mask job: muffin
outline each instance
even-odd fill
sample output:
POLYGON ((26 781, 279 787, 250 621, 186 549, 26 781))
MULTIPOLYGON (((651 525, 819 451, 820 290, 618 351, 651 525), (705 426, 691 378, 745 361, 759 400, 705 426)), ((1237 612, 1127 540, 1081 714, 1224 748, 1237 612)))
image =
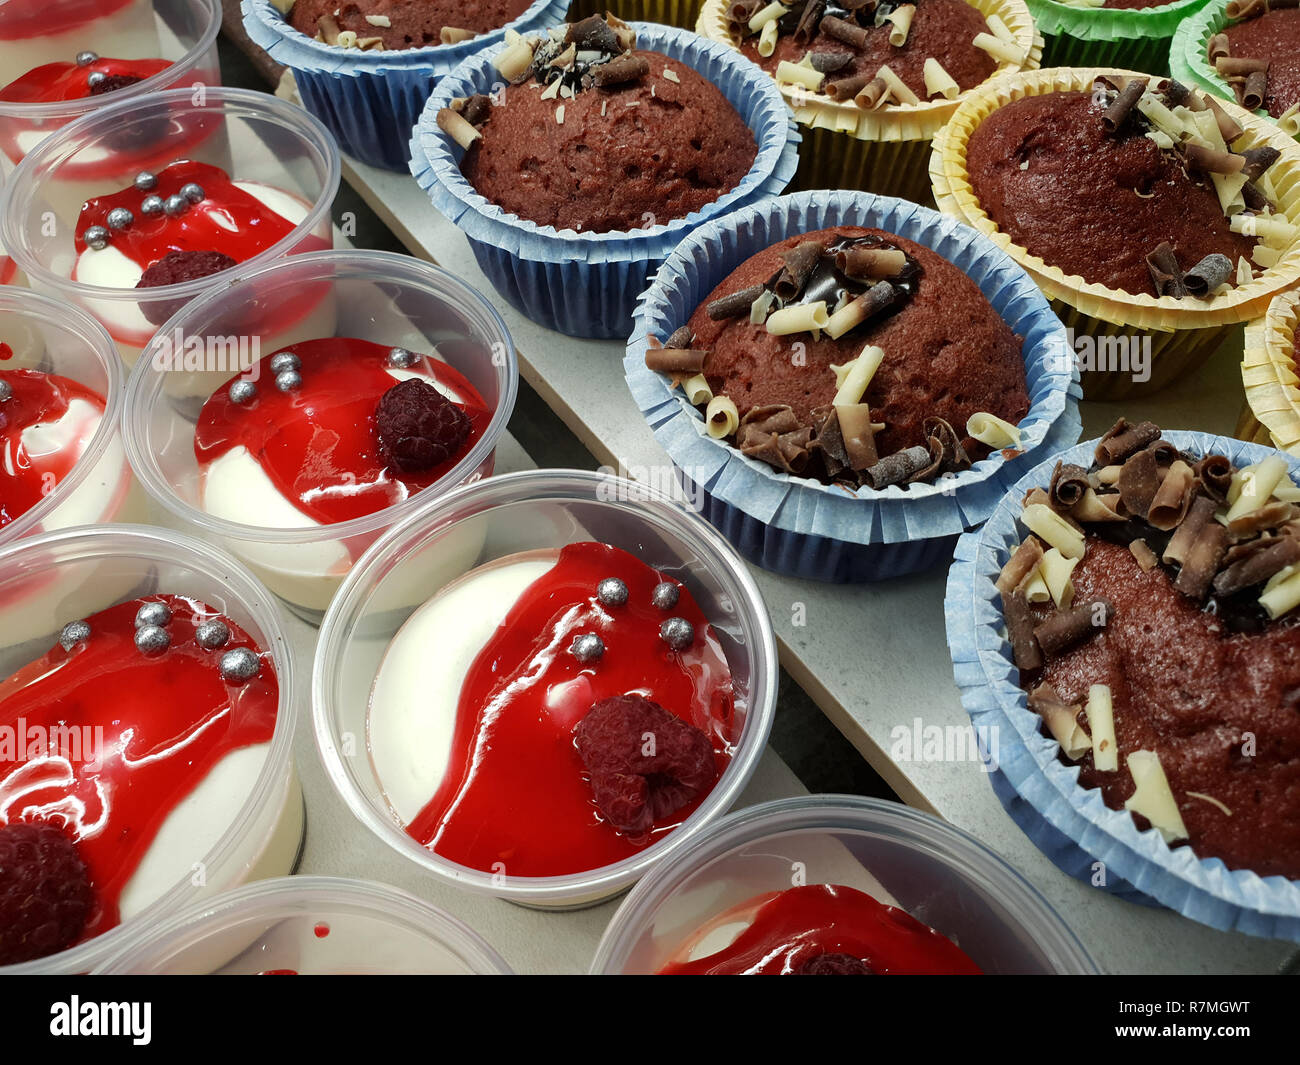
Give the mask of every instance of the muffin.
POLYGON ((927 0, 904 4, 884 0, 848 11, 817 0, 788 6, 754 0, 708 0, 696 31, 733 45, 775 79, 807 131, 796 183, 801 188, 835 187, 860 188, 929 203, 932 196, 923 175, 929 140, 953 112, 962 95, 997 74, 1037 67, 1041 43, 1021 0, 927 0))
POLYGON ((940 208, 988 233, 1029 270, 1071 329, 1088 396, 1107 398, 1157 390, 1209 357, 1232 327, 1260 313, 1273 294, 1300 277, 1300 233, 1292 168, 1300 163, 1294 144, 1265 122, 1180 84, 1119 71, 1050 71, 1008 78, 968 100, 936 139, 931 171, 940 208))

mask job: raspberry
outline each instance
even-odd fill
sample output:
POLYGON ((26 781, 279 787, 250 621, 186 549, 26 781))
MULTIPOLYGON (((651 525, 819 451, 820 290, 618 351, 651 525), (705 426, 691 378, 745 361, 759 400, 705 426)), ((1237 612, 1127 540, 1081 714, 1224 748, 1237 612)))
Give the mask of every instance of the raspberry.
POLYGON ((89 95, 97 96, 113 92, 144 80, 140 76, 125 74, 117 74, 115 75, 108 75, 89 88, 89 95))
POLYGON ((88 873, 73 841, 55 826, 45 823, 13 823, 0 828, 0 965, 14 964, 50 955, 71 946, 79 938, 91 911, 93 896, 88 873))
MULTIPOLYGON (((238 265, 237 260, 221 252, 196 250, 186 251, 172 250, 145 270, 136 287, 140 289, 169 285, 211 276, 238 265)), ((183 299, 145 302, 140 304, 141 312, 156 326, 161 326, 188 302, 183 299)))
POLYGON ((874 975, 873 971, 861 960, 848 954, 838 953, 823 953, 804 962, 796 973, 800 975, 874 975))
POLYGON ((656 822, 695 799, 712 785, 717 774, 712 743, 704 732, 640 695, 623 695, 595 703, 575 728, 575 744, 589 775, 597 807, 615 829, 632 838, 646 835, 656 822), (644 753, 653 742, 653 754, 644 753))
POLYGON ((382 395, 376 409, 376 426, 381 456, 389 463, 409 471, 428 469, 449 460, 464 443, 470 432, 470 421, 466 414, 427 382, 412 377, 395 385, 382 395))

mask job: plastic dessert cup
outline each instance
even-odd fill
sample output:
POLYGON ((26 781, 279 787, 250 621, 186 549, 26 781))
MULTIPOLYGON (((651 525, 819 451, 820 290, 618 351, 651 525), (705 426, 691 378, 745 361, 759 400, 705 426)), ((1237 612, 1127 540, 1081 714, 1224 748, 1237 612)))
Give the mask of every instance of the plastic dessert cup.
MULTIPOLYGON (((1233 23, 1226 11, 1229 0, 1211 0, 1205 6, 1179 24, 1170 49, 1169 68, 1174 77, 1186 84, 1209 92, 1219 97, 1235 101, 1236 97, 1228 82, 1221 77, 1209 60, 1208 53, 1210 39, 1233 23)), ((1300 138, 1300 116, 1293 115, 1286 123, 1278 123, 1293 137, 1300 138)), ((1275 121, 1262 109, 1255 113, 1266 119, 1275 121)))
POLYGON ((763 751, 774 714, 778 669, 774 640, 763 601, 744 564, 709 526, 646 486, 589 472, 548 470, 502 475, 427 503, 373 547, 351 572, 323 622, 313 674, 313 712, 317 743, 332 783, 356 817, 382 840, 435 879, 461 889, 539 908, 568 909, 592 905, 623 890, 657 863, 671 863, 698 834, 732 805, 752 774, 763 751), (478 566, 521 551, 550 549, 592 539, 624 550, 685 585, 715 630, 732 673, 738 726, 732 759, 707 796, 681 826, 629 858, 612 865, 564 876, 522 877, 467 868, 423 847, 394 819, 366 748, 368 701, 376 671, 392 638, 414 610, 450 581, 478 566))
POLYGON ((613 917, 597 949, 590 971, 595 974, 653 974, 659 972, 700 927, 731 908, 762 894, 785 890, 798 883, 850 886, 898 906, 956 943, 984 972, 992 974, 1096 974, 1098 968, 1083 945, 1045 898, 1006 862, 972 836, 935 817, 892 802, 844 795, 817 795, 768 802, 731 815, 700 834, 673 862, 660 863, 632 890, 613 917))
MULTIPOLYGON (((1262 315, 1271 297, 1300 280, 1300 235, 1292 240, 1275 265, 1250 283, 1208 300, 1156 297, 1146 293, 1130 293, 1084 280, 1038 258, 1003 234, 977 201, 966 168, 966 150, 970 135, 996 109, 1016 99, 1059 91, 1089 91, 1098 75, 1132 76, 1132 72, 1100 69, 1054 69, 1007 77, 972 94, 935 138, 930 172, 939 209, 986 234, 1026 270, 1051 301, 1052 307, 1076 339, 1088 336, 1123 351, 1136 344, 1149 345, 1150 373, 1148 381, 1139 382, 1128 372, 1094 369, 1083 374, 1084 394, 1089 399, 1109 400, 1152 394, 1199 366, 1243 323, 1262 315)), ((1274 176, 1279 214, 1294 224, 1300 222, 1300 146, 1275 126, 1225 101, 1221 106, 1245 129, 1244 136, 1233 144, 1236 151, 1268 145, 1283 153, 1274 176)))
POLYGON ((678 242, 700 224, 779 194, 789 182, 796 168, 798 136, 788 110, 773 81, 728 46, 706 40, 686 30, 635 22, 638 49, 659 52, 681 62, 714 83, 752 130, 759 150, 753 165, 739 185, 699 211, 667 223, 630 231, 594 232, 557 231, 508 213, 478 193, 459 170, 464 151, 436 125, 436 115, 455 98, 493 92, 502 79, 492 62, 500 47, 476 54, 439 82, 414 131, 410 169, 437 209, 464 233, 479 265, 502 297, 532 321, 572 336, 607 338, 628 336, 638 295, 678 242))
POLYGON ((699 228, 676 249, 641 300, 624 363, 626 379, 636 403, 675 466, 687 494, 706 517, 750 561, 784 575, 838 582, 875 581, 924 569, 949 559, 958 534, 982 521, 1017 474, 1041 456, 1074 442, 1079 436, 1078 375, 1063 329, 1030 279, 1011 259, 973 230, 918 205, 859 192, 803 192, 769 201, 699 228), (931 247, 969 275, 1022 341, 1031 410, 1021 422, 1020 453, 1010 458, 998 451, 961 473, 932 483, 852 491, 777 471, 706 434, 702 416, 665 377, 645 368, 645 352, 650 335, 662 341, 683 324, 724 278, 749 257, 789 236, 837 225, 875 227, 931 247))
POLYGON ((85 386, 106 400, 101 421, 73 468, 34 506, 0 528, 0 547, 24 537, 76 525, 144 521, 148 507, 126 460, 120 427, 125 387, 124 375, 113 343, 100 325, 84 312, 17 286, 0 287, 0 345, 7 345, 10 355, 0 366, 4 370, 30 369, 59 375, 85 386))
POLYGON ((1263 317, 1252 322, 1247 326, 1241 371, 1246 401, 1235 435, 1240 438, 1275 447, 1300 457, 1300 380, 1297 376, 1295 357, 1295 338, 1300 319, 1300 288, 1274 297, 1263 317))
POLYGON ((439 268, 408 257, 369 251, 303 254, 240 273, 240 281, 215 287, 170 319, 130 377, 124 424, 129 458, 147 492, 190 529, 224 544, 297 613, 316 624, 352 565, 384 530, 453 487, 491 475, 495 448, 513 409, 519 382, 512 340, 498 314, 478 293, 439 268), (300 527, 264 527, 255 511, 238 523, 206 513, 201 503, 202 475, 194 450, 194 427, 203 402, 243 368, 289 344, 333 336, 348 337, 428 353, 437 347, 445 361, 465 376, 495 413, 482 436, 450 471, 422 492, 383 511, 331 525, 316 524, 304 514, 300 527), (210 365, 191 369, 171 359, 178 338, 197 339, 214 358, 210 365), (219 359, 232 340, 243 355, 243 367, 219 359), (306 308, 303 317, 285 313, 306 308))
POLYGON ((244 885, 143 930, 97 970, 96 974, 136 975, 263 974, 324 975, 509 975, 510 969, 491 946, 458 919, 401 890, 374 882, 322 876, 293 876, 244 885))
MULTIPOLYGON (((17 286, 26 285, 26 279, 18 269, 16 263, 6 254, 2 243, 0 243, 0 286, 10 285, 17 286)), ((0 204, 3 204, 4 192, 4 176, 0 173, 0 204)))
POLYGON ((278 258, 332 247, 331 207, 341 178, 338 151, 328 131, 301 109, 264 93, 238 89, 206 88, 199 93, 177 90, 110 105, 51 136, 25 159, 13 175, 0 228, 0 239, 37 289, 89 311, 105 325, 128 365, 133 363, 171 307, 180 305, 278 258), (73 279, 78 256, 74 242, 76 218, 86 198, 130 188, 137 172, 188 159, 220 167, 234 180, 270 187, 300 202, 303 217, 284 238, 220 275, 141 290, 94 285, 73 279), (165 121, 173 132, 155 141, 147 152, 112 153, 105 161, 105 144, 126 129, 147 128, 165 121))
MULTIPOLYGON (((932 206, 933 195, 925 172, 934 134, 948 121, 966 92, 951 100, 936 98, 914 105, 892 104, 871 112, 851 102, 835 102, 823 93, 813 93, 783 83, 779 87, 797 119, 802 140, 793 189, 861 189, 932 206)), ((985 16, 997 13, 1014 35, 1026 57, 1020 65, 1000 61, 993 77, 1019 70, 1035 69, 1040 65, 1043 43, 1024 0, 969 0, 971 6, 985 16)), ((733 35, 726 13, 733 0, 705 0, 695 32, 739 50, 741 42, 733 35)))
MULTIPOLYGON (((1106 807, 1099 789, 1084 789, 1077 784, 1079 769, 1058 759, 1059 743, 1039 731, 1041 717, 1029 710, 1005 633, 1003 614, 994 582, 1021 534, 1017 524, 1024 492, 1049 483, 1057 461, 1089 466, 1097 443, 1094 439, 1062 452, 1029 471, 1007 494, 985 525, 961 539, 948 579, 945 603, 947 634, 962 702, 976 727, 999 730, 999 773, 989 775, 999 799, 1022 829, 1061 870, 1095 886, 1096 862, 1104 863, 1105 881, 1101 889, 1136 901, 1161 904, 1209 926, 1265 937, 1300 940, 1300 881, 1276 876, 1262 877, 1248 869, 1229 870, 1220 858, 1198 858, 1188 845, 1170 849, 1156 828, 1139 831, 1130 812, 1106 807)), ((1164 431, 1161 437, 1194 454, 1221 453, 1240 469, 1274 453, 1272 448, 1203 433, 1164 431)), ((1288 456, 1288 475, 1294 480, 1300 471, 1300 460, 1288 456)))
POLYGON ((78 528, 24 540, 0 551, 0 677, 45 654, 66 623, 95 614, 112 605, 155 593, 170 593, 199 599, 239 624, 272 659, 280 689, 276 723, 264 765, 250 793, 222 812, 230 824, 208 853, 196 853, 183 878, 161 890, 156 900, 120 925, 80 945, 45 958, 0 969, 2 973, 80 973, 99 965, 140 930, 204 897, 254 879, 286 875, 296 864, 304 827, 303 801, 290 753, 300 700, 290 646, 284 633, 282 615, 269 595, 238 562, 223 552, 177 532, 131 524, 94 529, 78 528))
POLYGON ((1066 3, 1055 0, 1025 0, 1046 42, 1042 66, 1107 66, 1138 70, 1156 74, 1166 74, 1170 42, 1177 28, 1204 4, 1206 0, 1178 0, 1150 8, 1128 9, 1094 7, 1082 2, 1066 3))
POLYGON ((73 62, 79 53, 90 50, 112 59, 164 59, 172 65, 139 82, 105 94, 68 101, 41 103, 0 102, 0 170, 10 171, 24 156, 58 128, 108 105, 130 100, 139 103, 155 92, 199 85, 218 86, 221 82, 216 40, 222 22, 219 0, 110 0, 104 3, 88 3, 83 0, 13 0, 0 6, 0 79, 7 83, 35 67, 54 62, 73 62), (47 29, 75 12, 94 13, 100 17, 82 20, 63 33, 26 37, 21 31, 37 22, 47 29), (12 22, 14 37, 5 36, 12 22))
POLYGON ((331 130, 345 152, 364 163, 403 172, 410 158, 409 137, 436 82, 465 58, 503 42, 507 28, 522 33, 543 30, 564 20, 567 0, 536 0, 517 18, 506 25, 463 42, 403 50, 364 51, 331 46, 300 33, 290 25, 270 0, 242 0, 243 23, 248 36, 278 63, 290 68, 305 107, 331 130))

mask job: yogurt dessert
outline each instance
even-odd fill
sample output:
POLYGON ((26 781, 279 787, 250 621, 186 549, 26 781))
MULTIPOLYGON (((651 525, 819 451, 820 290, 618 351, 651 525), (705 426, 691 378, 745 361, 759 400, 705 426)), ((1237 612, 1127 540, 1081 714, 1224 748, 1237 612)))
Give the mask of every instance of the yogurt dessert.
POLYGON ((419 607, 396 633, 381 660, 370 695, 366 727, 370 759, 390 810, 414 840, 452 863, 506 877, 564 876, 624 861, 677 829, 709 793, 736 751, 738 727, 731 671, 716 633, 687 589, 623 550, 589 540, 505 556, 462 575, 419 607))
MULTIPOLYGON (((182 595, 155 594, 122 602, 87 617, 69 619, 50 648, 0 682, 0 721, 15 744, 0 747, 0 965, 24 963, 78 946, 135 917, 193 872, 230 827, 262 773, 276 725, 280 696, 275 663, 243 627, 205 602, 182 595)), ((275 854, 262 854, 276 873, 288 872, 298 840, 294 837, 275 854)))

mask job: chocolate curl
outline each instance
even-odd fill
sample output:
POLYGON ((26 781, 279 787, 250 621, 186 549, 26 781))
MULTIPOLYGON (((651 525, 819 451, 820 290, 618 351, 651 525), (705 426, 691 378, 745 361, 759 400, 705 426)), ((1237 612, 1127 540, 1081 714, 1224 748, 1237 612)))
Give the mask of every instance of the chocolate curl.
POLYGON ((689 349, 693 343, 694 335, 689 325, 683 325, 673 332, 663 346, 667 348, 689 349))
POLYGON ((878 76, 872 78, 857 94, 854 98, 855 104, 863 109, 874 110, 884 101, 889 91, 889 84, 882 78, 878 76))
POLYGON ((1182 272, 1171 244, 1163 242, 1147 255, 1146 260, 1157 297, 1166 296, 1181 299, 1186 293, 1182 272))
POLYGON ((1165 97, 1167 104, 1171 107, 1189 104, 1193 98, 1192 91, 1186 86, 1171 77, 1158 82, 1158 89, 1165 97))
POLYGON ((1262 71, 1256 71, 1247 76, 1242 96, 1242 106, 1251 111, 1256 111, 1263 107, 1264 101, 1267 91, 1267 74, 1262 71))
POLYGON ((1230 43, 1226 33, 1218 33, 1211 37, 1208 49, 1208 55, 1211 62, 1216 63, 1220 58, 1230 55, 1230 43))
POLYGON ((613 30, 599 14, 594 14, 578 22, 570 24, 565 35, 565 42, 575 45, 578 50, 593 51, 616 55, 622 51, 618 38, 613 30))
POLYGON ((846 101, 855 97, 866 85, 872 81, 872 74, 859 74, 828 83, 824 87, 824 93, 833 100, 840 101, 846 101))
POLYGON ((730 22, 743 26, 747 29, 747 24, 764 4, 764 0, 738 0, 731 4, 727 11, 727 17, 730 22))
POLYGON ((1209 520, 1201 528, 1191 545, 1174 584, 1175 588, 1184 595, 1196 601, 1204 600, 1227 547, 1228 531, 1216 521, 1209 520))
POLYGON ((835 73, 852 63, 854 57, 852 53, 846 52, 811 52, 809 56, 809 61, 813 69, 824 74, 835 73))
POLYGON ((1216 71, 1224 78, 1244 77, 1256 73, 1263 73, 1268 70, 1269 64, 1268 60, 1240 57, 1222 56, 1215 60, 1216 71))
POLYGON ((1160 483, 1160 475, 1155 457, 1148 451, 1141 451, 1129 458, 1122 468, 1118 484, 1121 500, 1130 514, 1145 518, 1160 483))
POLYGON ((1171 465, 1153 498, 1147 513, 1147 521, 1154 527, 1163 531, 1169 531, 1175 528, 1185 516, 1196 487, 1195 475, 1191 467, 1179 459, 1171 465))
POLYGON ((1038 503, 1045 505, 1050 507, 1050 498, 1044 489, 1037 486, 1027 491, 1022 501, 1022 508, 1038 503))
POLYGON ((1278 149, 1268 146, 1261 146, 1247 149, 1240 154, 1245 162, 1242 171, 1250 181, 1256 181, 1279 159, 1281 154, 1278 149))
POLYGON ((937 446, 940 454, 942 469, 946 472, 966 469, 971 465, 971 461, 961 442, 961 439, 951 424, 941 417, 929 416, 923 422, 923 431, 931 448, 932 454, 937 446))
POLYGON ((1279 537, 1269 541, 1256 541, 1267 545, 1255 550, 1248 556, 1222 570, 1214 579, 1213 588, 1216 594, 1223 596, 1231 595, 1244 589, 1265 583, 1281 570, 1300 561, 1300 541, 1290 537, 1279 537))
POLYGON ((1270 7, 1268 0, 1230 0, 1225 8, 1225 13, 1228 18, 1234 20, 1250 18, 1267 11, 1270 7))
POLYGON ((1194 544, 1207 524, 1214 523, 1213 516, 1218 506, 1215 500, 1208 496, 1201 495, 1194 498, 1185 517, 1175 531, 1165 548, 1162 559, 1167 564, 1184 564, 1194 544))
POLYGON ((786 404, 765 404, 750 409, 740 421, 736 435, 739 442, 747 429, 762 434, 783 434, 797 431, 803 426, 793 408, 786 404))
POLYGON ((1226 502, 1233 470, 1231 462, 1224 455, 1210 454, 1202 458, 1193 468, 1198 480, 1206 492, 1218 502, 1226 502))
POLYGON ((1228 281, 1234 274, 1234 265, 1228 257, 1220 253, 1210 253, 1184 275, 1184 284, 1189 294, 1196 297, 1205 298, 1209 296, 1221 285, 1228 281))
POLYGON ((1002 568, 996 581, 995 585, 1004 598, 1016 589, 1040 564, 1045 552, 1041 542, 1035 536, 1029 536, 1016 549, 1002 568))
POLYGON ((1125 419, 1120 418, 1110 430, 1101 438, 1095 451, 1095 459, 1098 465, 1103 467, 1122 462, 1137 451, 1145 448, 1160 436, 1160 429, 1153 423, 1148 420, 1131 426, 1125 419))
POLYGON ((861 473, 867 486, 877 490, 903 482, 930 464, 931 457, 927 447, 916 446, 888 455, 861 473))
POLYGON ((875 280, 894 277, 901 273, 907 265, 907 255, 900 249, 883 246, 859 245, 836 252, 836 267, 848 277, 859 280, 875 280))
POLYGON ((1147 78, 1135 78, 1129 81, 1103 115, 1103 124, 1108 132, 1113 133, 1122 127, 1127 120, 1146 89, 1148 82, 1147 78))
POLYGON ((1014 662, 1021 671, 1031 671, 1039 669, 1043 663, 1042 653, 1035 635, 1033 617, 1030 606, 1023 592, 1018 591, 1003 595, 1003 611, 1014 662))
POLYGON ((1162 440, 1156 440, 1145 449, 1154 457, 1158 466, 1167 468, 1172 465, 1183 456, 1175 445, 1168 441, 1162 440))
POLYGON ((815 408, 812 412, 815 430, 811 448, 820 454, 825 471, 831 478, 835 478, 850 468, 850 461, 842 435, 837 410, 832 406, 815 408))
POLYGON ((461 116, 472 125, 479 126, 489 117, 492 106, 491 98, 485 94, 477 93, 467 98, 460 110, 461 116))
POLYGON ((1109 600, 1098 598, 1053 615, 1034 629, 1034 635, 1042 651, 1049 656, 1055 656, 1084 641, 1109 624, 1115 613, 1115 608, 1109 600))
POLYGON ((1275 210, 1275 205, 1264 194, 1260 188, 1252 181, 1247 181, 1241 188, 1243 200, 1247 208, 1253 211, 1260 212, 1267 210, 1275 210))
POLYGON ((1182 146, 1184 155, 1189 164, 1203 172, 1224 175, 1230 175, 1238 173, 1244 169, 1246 162, 1245 157, 1233 153, 1217 151, 1194 143, 1188 143, 1182 146))
POLYGON ((869 35, 867 30, 855 24, 833 16, 825 16, 820 23, 820 31, 860 51, 866 49, 869 39, 869 35))
POLYGON ((876 423, 872 422, 868 403, 860 403, 834 407, 838 429, 847 457, 847 465, 857 473, 877 464, 879 457, 875 441, 876 423))
POLYGON ((1273 501, 1229 522, 1227 528, 1233 536, 1248 536, 1264 529, 1272 529, 1284 525, 1294 517, 1294 510, 1291 504, 1279 501, 1273 501))
POLYGON ((1049 496, 1053 509, 1064 511, 1070 510, 1080 502, 1091 487, 1086 470, 1081 466, 1058 462, 1053 473, 1049 489, 1049 496))
POLYGON ((1045 683, 1039 685, 1027 695, 1027 706, 1042 718, 1050 733, 1058 742, 1066 756, 1075 761, 1090 749, 1089 737, 1079 724, 1078 717, 1081 706, 1077 704, 1067 704, 1051 686, 1045 683))
POLYGON ((766 463, 782 471, 797 474, 802 473, 809 461, 812 429, 801 424, 789 405, 765 405, 748 411, 736 433, 736 443, 742 454, 766 463))
POLYGON ((766 290, 762 284, 749 287, 719 298, 709 303, 706 308, 709 318, 716 321, 749 314, 752 305, 766 290))
POLYGON ((927 441, 926 449, 929 461, 921 468, 909 476, 906 483, 930 482, 939 474, 942 464, 942 446, 936 439, 932 438, 927 441))
POLYGON ((1148 572, 1158 564, 1158 560, 1155 554, 1145 540, 1139 538, 1129 543, 1129 548, 1139 566, 1144 572, 1148 572))
POLYGON ((1217 124, 1226 144, 1230 145, 1242 136, 1244 131, 1240 124, 1233 118, 1217 103, 1213 97, 1206 95, 1204 99, 1208 107, 1214 115, 1217 124))
POLYGON ((787 303, 793 302, 801 293, 808 278, 816 267, 825 251, 825 246, 819 241, 811 240, 802 242, 780 255, 785 266, 778 276, 773 287, 778 297, 787 303))
POLYGON ((644 56, 629 54, 624 54, 593 68, 595 84, 602 88, 626 84, 643 78, 650 72, 649 60, 644 56))
POLYGON ((652 371, 669 374, 687 374, 692 376, 701 372, 708 357, 709 351, 684 349, 668 347, 646 349, 645 366, 652 371))
POLYGON ((793 36, 795 44, 806 45, 810 44, 817 35, 818 23, 825 10, 827 0, 808 0, 796 26, 793 36))

